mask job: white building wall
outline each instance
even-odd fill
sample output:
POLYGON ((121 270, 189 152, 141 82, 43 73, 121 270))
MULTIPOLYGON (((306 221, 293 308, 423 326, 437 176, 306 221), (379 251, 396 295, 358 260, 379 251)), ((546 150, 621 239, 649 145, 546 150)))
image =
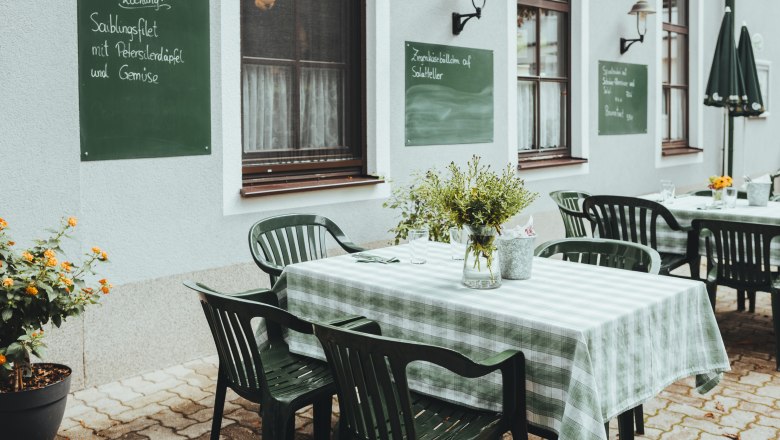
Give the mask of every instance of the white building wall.
MULTIPOLYGON (((316 212, 332 218, 358 243, 381 243, 389 239, 394 216, 380 205, 391 189, 391 184, 248 199, 240 198, 240 26, 237 1, 211 1, 212 155, 204 156, 89 162, 79 162, 76 0, 48 0, 36 2, 0 0, 0 164, 0 215, 8 220, 21 246, 66 215, 76 215, 82 220, 68 249, 74 254, 98 244, 110 253, 111 263, 101 271, 119 287, 97 307, 50 335, 50 360, 69 363, 76 372, 76 386, 96 384, 178 363, 212 352, 212 343, 195 296, 180 286, 184 279, 195 279, 229 291, 267 285, 267 277, 252 264, 245 238, 250 225, 261 218, 285 212, 316 212)), ((475 153, 496 168, 516 159, 515 3, 488 0, 481 20, 471 20, 460 37, 450 34, 451 12, 470 12, 471 0, 368 0, 368 117, 369 169, 398 183, 406 181, 412 171, 466 161, 475 153), (404 45, 405 40, 494 50, 494 142, 486 144, 404 147, 404 45)), ((705 154, 668 159, 660 157, 660 97, 659 69, 661 36, 658 16, 651 17, 645 44, 635 44, 625 56, 619 55, 619 37, 635 37, 635 20, 626 14, 632 2, 609 0, 572 0, 572 108, 573 152, 588 159, 588 164, 520 172, 530 188, 542 195, 526 213, 535 215, 542 240, 563 236, 559 216, 546 193, 568 187, 592 192, 634 195, 657 190, 659 179, 671 179, 681 187, 702 187, 707 177, 719 170, 722 119, 717 109, 703 108, 692 98, 694 136, 705 154), (597 136, 598 64, 599 60, 649 64, 648 135, 597 136)), ((756 174, 780 167, 779 129, 770 118, 737 123, 737 173, 756 174), (755 154, 743 161, 740 148, 747 148, 755 154)), ((780 16, 780 6, 774 0, 754 0, 737 5, 738 23, 747 18, 753 32, 762 33, 765 43, 759 58, 771 60, 780 68, 780 33, 772 18, 780 16)), ((707 76, 722 12, 720 2, 692 0, 696 13, 692 43, 692 65, 707 76)), ((700 97, 707 79, 691 83, 700 97)))

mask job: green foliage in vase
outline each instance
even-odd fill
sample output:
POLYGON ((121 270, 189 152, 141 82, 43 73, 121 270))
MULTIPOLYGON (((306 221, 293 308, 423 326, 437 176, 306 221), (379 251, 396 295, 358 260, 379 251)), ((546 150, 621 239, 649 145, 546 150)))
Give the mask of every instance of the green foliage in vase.
MULTIPOLYGON (((494 228, 500 235, 500 226, 527 207, 538 197, 538 193, 531 192, 525 188, 523 180, 516 177, 510 164, 499 174, 491 170, 489 165, 480 165, 480 157, 474 155, 464 171, 452 162, 447 168, 447 175, 442 177, 433 171, 427 172, 426 177, 431 189, 433 203, 442 211, 446 212, 453 223, 459 227, 467 226, 494 228)), ((477 268, 480 256, 486 259, 487 265, 492 274, 492 257, 495 250, 495 236, 470 233, 469 251, 473 254, 477 268)))
POLYGON ((449 229, 455 226, 447 212, 442 211, 439 205, 435 203, 432 182, 430 178, 431 171, 423 175, 417 175, 410 185, 396 187, 393 191, 392 197, 384 203, 382 207, 400 210, 401 219, 397 225, 388 232, 394 233, 394 244, 399 244, 401 240, 407 239, 410 229, 428 228, 431 240, 435 241, 449 243, 449 229))

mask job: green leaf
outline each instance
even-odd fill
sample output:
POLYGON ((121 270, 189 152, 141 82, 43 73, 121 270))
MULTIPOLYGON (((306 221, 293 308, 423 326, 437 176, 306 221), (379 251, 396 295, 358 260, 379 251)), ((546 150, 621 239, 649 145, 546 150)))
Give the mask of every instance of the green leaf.
POLYGON ((52 320, 53 324, 57 327, 60 327, 62 322, 62 317, 58 314, 56 314, 52 316, 52 320))
POLYGON ((13 310, 11 309, 4 309, 0 315, 0 316, 4 322, 6 322, 10 320, 13 315, 13 310))

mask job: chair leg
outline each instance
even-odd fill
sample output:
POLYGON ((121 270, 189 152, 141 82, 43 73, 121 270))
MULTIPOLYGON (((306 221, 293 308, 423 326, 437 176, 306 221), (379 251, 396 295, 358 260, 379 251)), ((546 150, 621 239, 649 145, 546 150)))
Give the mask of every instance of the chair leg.
POLYGON ((262 429, 262 438, 285 440, 292 440, 295 431, 294 426, 295 419, 294 414, 289 409, 270 402, 267 402, 261 405, 262 429))
POLYGON ((748 312, 751 313, 755 313, 755 307, 756 291, 748 291, 747 295, 748 303, 748 312))
POLYGON ((701 257, 697 255, 697 256, 691 259, 688 264, 690 269, 691 279, 696 280, 700 280, 700 271, 701 257))
POLYGON ((633 410, 628 410, 618 416, 618 435, 620 440, 634 440, 633 410))
POLYGON ((636 433, 642 435, 644 434, 643 406, 640 404, 633 409, 634 419, 636 429, 636 433))
POLYGON ((218 375, 215 398, 210 440, 219 440, 220 435, 221 425, 227 386, 225 376, 220 372, 218 375))
POLYGON ((604 425, 605 430, 606 434, 606 438, 609 438, 609 422, 606 422, 604 425))
POLYGON ((327 397, 314 402, 313 407, 313 422, 314 440, 326 440, 330 439, 330 427, 332 408, 332 396, 327 397))
POLYGON ((744 290, 738 290, 736 291, 737 299, 737 311, 744 311, 745 309, 745 301, 746 295, 744 290))
POLYGON ((775 346, 776 356, 776 370, 780 372, 780 297, 777 296, 780 295, 780 291, 771 291, 772 312, 772 316, 775 336, 776 342, 775 346))

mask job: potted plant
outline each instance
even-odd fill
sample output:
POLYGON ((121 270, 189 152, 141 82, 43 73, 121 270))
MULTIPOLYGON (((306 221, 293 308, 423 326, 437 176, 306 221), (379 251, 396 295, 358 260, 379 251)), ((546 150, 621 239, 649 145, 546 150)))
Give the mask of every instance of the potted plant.
POLYGON ((462 280, 465 285, 472 288, 489 289, 501 286, 501 277, 497 259, 495 239, 500 232, 501 225, 520 212, 536 199, 539 194, 528 191, 524 186, 524 181, 516 177, 510 164, 499 175, 487 166, 480 165, 478 156, 474 156, 463 171, 452 162, 448 167, 448 175, 442 178, 434 172, 429 172, 427 178, 430 182, 433 203, 449 215, 450 220, 460 228, 465 228, 469 236, 462 280))
POLYGON ((708 188, 712 190, 712 197, 713 205, 717 206, 722 204, 723 196, 723 190, 728 187, 731 187, 733 183, 733 178, 727 175, 722 176, 713 176, 709 177, 709 183, 708 188))
POLYGON ((23 439, 53 439, 56 435, 65 407, 66 398, 69 391, 71 369, 63 365, 31 362, 31 355, 43 358, 45 348, 43 327, 50 322, 58 327, 69 317, 81 314, 88 305, 98 303, 100 294, 108 294, 113 286, 104 279, 95 282, 93 287, 88 287, 85 279, 94 276, 93 265, 107 261, 107 253, 94 246, 80 264, 66 260, 59 243, 78 224, 75 217, 63 218, 58 229, 49 231, 53 234, 45 239, 35 241, 32 247, 18 251, 8 234, 8 223, 0 217, 0 424, 4 438, 23 439))

